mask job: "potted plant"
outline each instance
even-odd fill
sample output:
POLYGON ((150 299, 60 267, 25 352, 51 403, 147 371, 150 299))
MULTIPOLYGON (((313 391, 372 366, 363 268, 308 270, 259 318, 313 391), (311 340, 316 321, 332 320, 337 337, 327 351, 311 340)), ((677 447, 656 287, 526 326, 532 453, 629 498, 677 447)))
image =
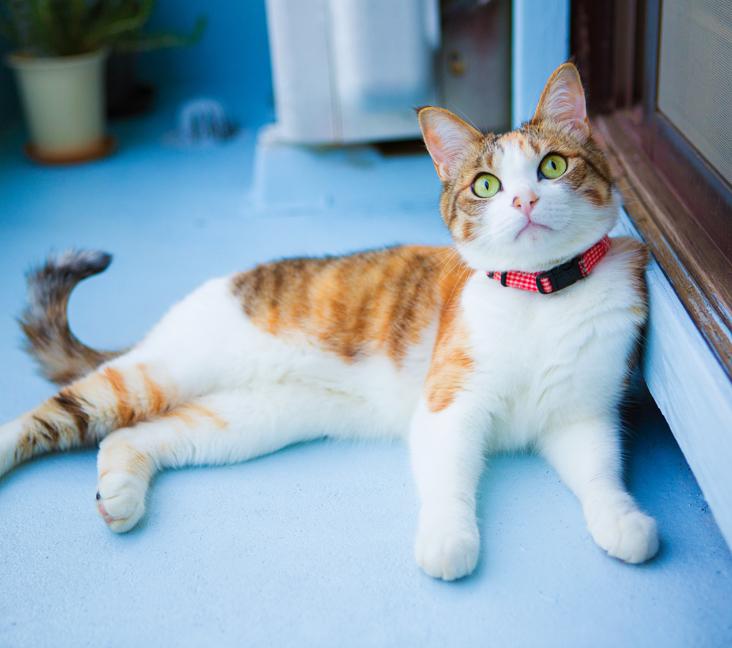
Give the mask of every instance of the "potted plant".
MULTIPOLYGON (((154 42, 155 36, 144 34, 141 30, 148 20, 155 0, 0 0, 0 32, 15 45, 16 51, 6 58, 16 75, 23 107, 31 138, 25 150, 33 159, 48 163, 68 163, 94 159, 108 154, 113 149, 113 140, 106 134, 104 107, 104 62, 110 49, 115 47, 132 48, 136 42, 142 47, 154 42)), ((157 37, 172 39, 168 34, 157 37)), ((197 28, 199 33, 203 29, 200 23, 197 28)))

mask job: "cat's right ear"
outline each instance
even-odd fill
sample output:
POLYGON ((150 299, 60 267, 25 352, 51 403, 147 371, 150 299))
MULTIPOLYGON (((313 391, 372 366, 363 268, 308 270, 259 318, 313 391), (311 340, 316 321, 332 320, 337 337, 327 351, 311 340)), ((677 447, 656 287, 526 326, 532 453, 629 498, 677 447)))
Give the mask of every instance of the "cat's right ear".
POLYGON ((470 149, 472 145, 480 141, 483 137, 479 131, 449 111, 438 107, 427 106, 417 110, 418 118, 424 141, 432 159, 437 172, 442 181, 447 181, 455 178, 465 155, 470 149))

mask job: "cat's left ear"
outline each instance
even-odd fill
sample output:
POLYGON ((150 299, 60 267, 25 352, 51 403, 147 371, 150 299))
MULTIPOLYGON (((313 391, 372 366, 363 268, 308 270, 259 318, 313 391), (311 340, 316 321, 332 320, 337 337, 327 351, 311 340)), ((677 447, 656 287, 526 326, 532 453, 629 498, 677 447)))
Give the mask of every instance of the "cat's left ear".
POLYGON ((543 121, 551 121, 585 138, 590 135, 590 127, 587 115, 585 96, 581 80, 577 69, 574 64, 567 62, 557 68, 546 83, 531 123, 537 123, 543 121))

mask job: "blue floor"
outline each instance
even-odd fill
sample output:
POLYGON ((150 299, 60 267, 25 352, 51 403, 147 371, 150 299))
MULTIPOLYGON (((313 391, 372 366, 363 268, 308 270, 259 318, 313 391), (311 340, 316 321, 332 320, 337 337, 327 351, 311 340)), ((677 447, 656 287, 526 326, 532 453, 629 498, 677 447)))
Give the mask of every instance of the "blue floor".
MULTIPOLYGON (((421 646, 732 646, 732 559, 689 469, 656 407, 641 394, 628 412, 628 482, 644 508, 657 518, 662 536, 661 555, 647 566, 628 566, 607 558, 588 538, 577 503, 543 462, 532 456, 503 456, 490 461, 479 503, 484 552, 476 575, 456 584, 438 583, 420 573, 411 558, 416 503, 405 448, 398 444, 316 443, 292 448, 248 464, 164 473, 153 484, 146 520, 132 533, 117 537, 108 531, 95 511, 95 453, 90 451, 47 457, 23 466, 0 481, 0 646, 421 646)), ((23 271, 48 250, 74 245, 107 249, 117 256, 108 273, 83 285, 71 303, 72 324, 82 340, 112 349, 135 342, 173 302, 208 277, 244 268, 256 261, 289 254, 336 252, 402 241, 435 243, 447 240, 436 210, 436 187, 429 159, 382 155, 358 149, 303 155, 277 149, 255 159, 255 132, 247 131, 221 149, 180 150, 166 144, 163 136, 171 121, 164 111, 158 117, 117 127, 122 145, 115 158, 67 170, 33 168, 19 156, 20 136, 10 134, 0 151, 0 421, 16 416, 53 392, 20 350, 15 317, 24 300, 23 271), (277 173, 287 194, 277 201, 277 173)))

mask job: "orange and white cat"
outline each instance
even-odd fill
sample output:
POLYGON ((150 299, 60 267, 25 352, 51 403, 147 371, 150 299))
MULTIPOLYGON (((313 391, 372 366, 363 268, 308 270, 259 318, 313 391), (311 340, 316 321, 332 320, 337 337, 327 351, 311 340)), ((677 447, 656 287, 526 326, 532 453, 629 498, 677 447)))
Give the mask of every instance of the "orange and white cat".
POLYGON ((110 529, 121 533, 134 527, 144 513, 146 492, 154 472, 164 468, 240 462, 310 438, 408 437, 420 506, 416 545, 416 561, 428 575, 450 580, 470 574, 478 562, 479 540, 474 499, 486 452, 529 447, 545 456, 580 500, 592 538, 612 556, 634 564, 651 558, 659 548, 655 522, 640 511, 622 483, 618 407, 646 309, 643 273, 647 253, 631 239, 606 239, 619 210, 606 161, 591 136, 580 77, 572 64, 564 64, 550 77, 532 121, 511 133, 484 135, 446 110, 427 106, 417 112, 424 138, 443 185, 440 211, 455 241, 455 247, 404 246, 333 258, 293 259, 266 264, 240 274, 213 279, 175 305, 142 341, 126 352, 98 352, 80 343, 69 330, 65 305, 76 282, 107 267, 110 257, 96 252, 73 252, 51 259, 30 277, 30 302, 21 320, 31 349, 49 378, 66 386, 38 408, 0 427, 0 473, 40 453, 99 443, 97 507, 110 529))

